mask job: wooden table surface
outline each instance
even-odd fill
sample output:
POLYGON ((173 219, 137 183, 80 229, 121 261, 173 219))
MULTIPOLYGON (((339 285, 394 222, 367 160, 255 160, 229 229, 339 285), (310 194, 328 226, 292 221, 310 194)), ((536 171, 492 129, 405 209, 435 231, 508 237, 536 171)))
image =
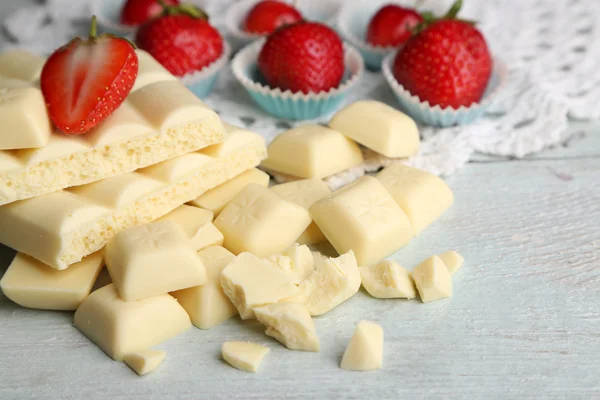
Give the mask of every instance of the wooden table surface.
MULTIPOLYGON (((364 291, 326 315, 315 319, 322 349, 320 353, 291 352, 264 335, 260 324, 233 319, 207 332, 194 328, 158 347, 169 353, 160 369, 141 379, 123 364, 112 360, 72 327, 72 313, 22 309, 0 294, 0 400, 37 398, 52 399, 120 398, 125 399, 361 399, 556 398, 585 399, 600 398, 600 124, 573 124, 573 131, 588 131, 557 148, 520 160, 481 156, 447 180, 455 194, 455 205, 446 215, 393 257, 408 269, 430 255, 455 248, 466 257, 466 264, 454 278, 454 298, 425 304, 416 301, 372 299, 364 291), (341 356, 357 322, 363 318, 381 323, 385 333, 384 369, 375 372, 355 373, 339 370, 341 356), (220 346, 224 340, 250 340, 268 345, 272 350, 256 375, 231 369, 219 358, 220 346)), ((13 252, 0 246, 0 276, 5 271, 13 252)), ((5 16, 18 2, 1 1, 0 15, 5 16)))
MULTIPOLYGON (((363 291, 331 312, 315 319, 322 349, 320 353, 291 352, 264 335, 258 322, 240 322, 237 318, 207 332, 194 328, 158 347, 169 354, 160 369, 141 379, 123 364, 110 359, 72 326, 72 313, 22 309, 0 294, 0 399, 54 398, 59 399, 113 398, 132 399, 316 399, 487 398, 559 398, 582 399, 600 398, 600 125, 573 125, 575 131, 589 130, 562 146, 520 161, 481 156, 447 180, 457 199, 452 209, 393 258, 409 268, 430 255, 454 248, 466 257, 466 265, 454 277, 454 298, 422 305, 419 301, 372 299, 363 291), (363 318, 381 323, 385 333, 384 369, 375 372, 355 373, 339 370, 339 361, 356 323, 363 318), (219 357, 220 346, 224 340, 250 340, 268 345, 272 350, 256 375, 229 368, 219 357)), ((11 253, 5 250, 0 275, 5 268, 11 253)))

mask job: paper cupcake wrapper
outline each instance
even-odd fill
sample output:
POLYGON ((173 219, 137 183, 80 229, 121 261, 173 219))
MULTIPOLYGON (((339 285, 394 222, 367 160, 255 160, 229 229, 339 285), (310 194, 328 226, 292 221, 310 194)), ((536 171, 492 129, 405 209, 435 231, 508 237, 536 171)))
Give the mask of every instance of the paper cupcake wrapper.
POLYGON ((198 97, 202 99, 206 97, 212 90, 220 73, 227 64, 231 54, 231 47, 224 39, 223 44, 223 52, 219 58, 199 71, 187 74, 180 78, 181 82, 193 92, 198 97))
POLYGON ((344 6, 339 13, 337 24, 339 33, 353 46, 360 51, 367 67, 371 70, 376 71, 380 71, 384 58, 397 50, 397 47, 389 47, 373 46, 365 41, 368 25, 372 17, 378 10, 381 4, 374 4, 371 2, 366 2, 367 4, 360 6, 353 4, 344 6))
MULTIPOLYGON (((261 0, 244 0, 236 2, 230 6, 225 17, 225 23, 228 35, 235 52, 258 39, 263 37, 264 35, 251 34, 244 31, 243 26, 246 16, 252 7, 261 0)), ((321 22, 331 26, 335 26, 337 16, 342 0, 302 0, 298 5, 300 12, 309 20, 321 22)))
POLYGON ((460 108, 456 109, 449 107, 442 109, 439 105, 431 106, 428 101, 422 102, 418 96, 413 95, 400 84, 396 80, 392 72, 392 66, 395 58, 395 54, 390 54, 384 60, 382 65, 383 75, 394 93, 404 111, 413 118, 418 121, 425 124, 434 126, 445 127, 469 124, 484 115, 487 110, 504 86, 507 79, 507 66, 499 59, 494 57, 492 75, 481 102, 475 103, 468 107, 461 106, 460 108))
POLYGON ((278 88, 273 89, 261 82, 257 64, 258 55, 266 39, 260 39, 247 46, 236 55, 232 63, 232 69, 235 77, 247 91, 258 106, 268 113, 281 118, 293 120, 309 120, 333 113, 338 109, 349 90, 358 82, 364 71, 364 64, 359 52, 348 45, 344 44, 346 72, 340 86, 325 92, 305 94, 301 92, 293 93, 289 90, 283 91, 278 88))
POLYGON ((92 14, 96 15, 98 23, 103 30, 131 38, 135 34, 137 27, 128 26, 120 23, 120 16, 122 8, 125 2, 124 0, 92 0, 91 5, 92 14))

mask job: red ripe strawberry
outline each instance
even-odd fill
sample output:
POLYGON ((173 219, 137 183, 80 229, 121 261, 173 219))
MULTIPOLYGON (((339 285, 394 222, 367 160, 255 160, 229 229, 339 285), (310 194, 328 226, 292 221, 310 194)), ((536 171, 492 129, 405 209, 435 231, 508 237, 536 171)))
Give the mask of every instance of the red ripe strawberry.
MULTIPOLYGON (((135 26, 140 25, 152 18, 161 14, 163 10, 163 6, 159 0, 127 0, 121 12, 121 23, 126 25, 135 26)), ((180 0, 162 0, 163 4, 174 5, 178 5, 180 0)))
POLYGON ((393 73, 396 79, 404 88, 424 102, 428 101, 431 105, 439 105, 443 108, 450 107, 457 108, 470 105, 481 100, 491 75, 492 67, 492 59, 484 38, 471 22, 455 19, 462 2, 458 0, 448 14, 440 20, 428 22, 423 30, 410 38, 396 56, 393 67, 393 73))
POLYGON ((94 16, 88 40, 77 38, 57 50, 48 58, 41 72, 40 84, 50 118, 57 128, 68 134, 81 134, 87 132, 106 118, 121 105, 133 87, 138 71, 138 59, 133 46, 127 40, 109 35, 96 36, 96 21, 94 16))
POLYGON ((369 23, 367 33, 367 42, 372 45, 385 47, 390 46, 397 46, 406 42, 412 34, 412 29, 416 27, 419 23, 423 21, 423 17, 413 9, 403 7, 396 5, 390 4, 381 8, 374 16, 369 23))
POLYGON ((183 4, 179 6, 165 6, 165 14, 148 22, 138 30, 135 41, 138 47, 148 52, 171 73, 179 77, 200 70, 222 56, 224 46, 222 37, 216 29, 208 23, 208 15, 191 5, 183 4))
POLYGON ((342 79, 344 72, 344 51, 342 42, 337 33, 330 28, 322 24, 311 22, 301 22, 296 24, 283 27, 277 30, 268 37, 259 55, 258 66, 269 86, 303 93, 327 91, 338 86, 342 79))
POLYGON ((269 34, 281 26, 295 23, 302 20, 302 15, 297 9, 290 5, 276 0, 265 0, 256 4, 250 11, 246 17, 244 29, 246 32, 254 34, 269 34))

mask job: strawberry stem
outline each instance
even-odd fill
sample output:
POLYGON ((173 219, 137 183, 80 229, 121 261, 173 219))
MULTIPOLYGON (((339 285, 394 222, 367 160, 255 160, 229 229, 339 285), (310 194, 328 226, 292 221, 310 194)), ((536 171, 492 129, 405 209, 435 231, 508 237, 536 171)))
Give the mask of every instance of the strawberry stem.
POLYGON ((177 15, 182 14, 187 15, 193 18, 209 20, 209 16, 202 10, 193 5, 194 4, 183 3, 178 6, 169 5, 164 2, 164 0, 156 0, 163 8, 163 15, 177 15))
POLYGON ((452 6, 450 9, 443 18, 446 19, 455 19, 461 9, 463 4, 463 0, 457 0, 452 6))
POLYGON ((95 40, 97 36, 97 24, 96 17, 94 14, 92 17, 89 35, 89 39, 91 40, 95 40))

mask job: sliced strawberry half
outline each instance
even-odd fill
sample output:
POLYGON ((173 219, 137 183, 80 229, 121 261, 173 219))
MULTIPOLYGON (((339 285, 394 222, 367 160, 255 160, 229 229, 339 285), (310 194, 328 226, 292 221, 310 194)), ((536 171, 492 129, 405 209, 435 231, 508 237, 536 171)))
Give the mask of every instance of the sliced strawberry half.
POLYGON ((89 39, 85 40, 77 38, 55 51, 46 62, 41 73, 41 89, 45 99, 50 118, 57 128, 68 134, 81 134, 87 132, 109 116, 117 108, 121 105, 133 87, 138 71, 138 60, 133 46, 127 40, 110 35, 96 36, 96 20, 93 16, 89 39))

